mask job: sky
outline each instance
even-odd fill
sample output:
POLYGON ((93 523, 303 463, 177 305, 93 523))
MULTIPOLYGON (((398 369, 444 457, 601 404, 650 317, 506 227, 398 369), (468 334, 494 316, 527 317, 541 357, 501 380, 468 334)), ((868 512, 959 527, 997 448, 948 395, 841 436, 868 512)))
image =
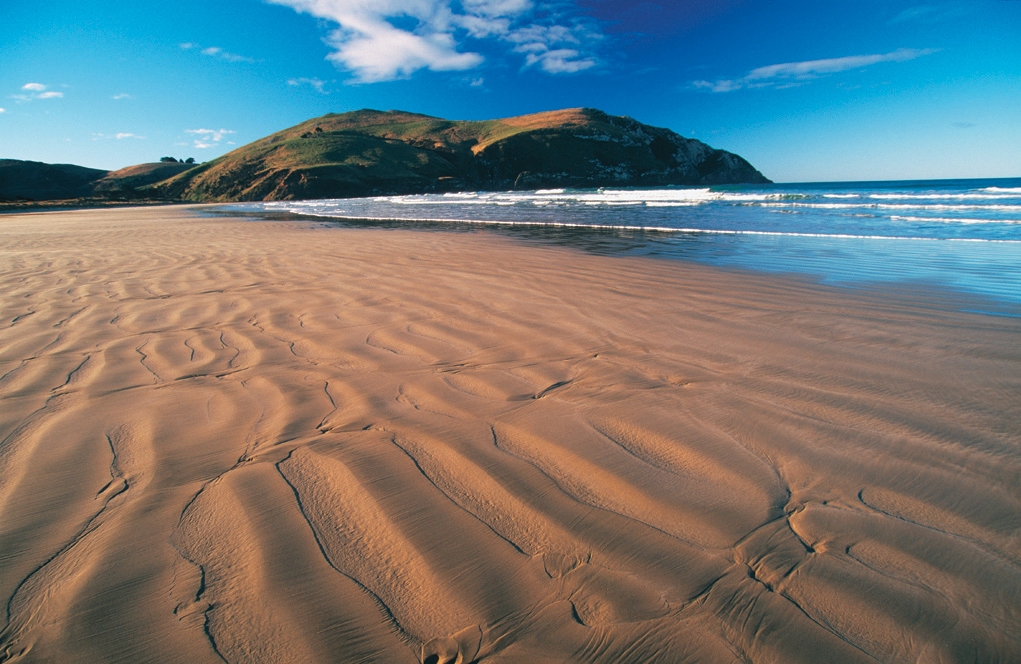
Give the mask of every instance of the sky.
POLYGON ((779 182, 953 178, 1021 176, 1021 0, 551 0, 125 0, 0 0, 0 158, 76 164, 111 170, 168 156, 206 161, 266 135, 323 114, 368 108, 406 110, 450 119, 481 120, 570 107, 592 107, 668 129, 742 155, 768 177, 779 182))

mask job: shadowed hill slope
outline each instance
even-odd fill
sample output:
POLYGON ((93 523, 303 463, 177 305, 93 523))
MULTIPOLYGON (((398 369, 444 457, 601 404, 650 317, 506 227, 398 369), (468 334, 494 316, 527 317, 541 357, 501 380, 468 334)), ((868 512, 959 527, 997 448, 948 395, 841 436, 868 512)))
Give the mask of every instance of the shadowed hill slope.
POLYGON ((9 159, 0 159, 0 200, 23 200, 42 201, 74 198, 89 195, 95 182, 107 175, 108 171, 67 164, 49 164, 40 162, 9 159))
POLYGON ((664 129, 645 125, 627 117, 613 116, 594 109, 570 109, 490 121, 452 121, 408 112, 366 110, 322 116, 268 136, 155 185, 152 191, 160 197, 199 201, 282 200, 485 189, 564 187, 697 185, 769 182, 743 158, 664 129))

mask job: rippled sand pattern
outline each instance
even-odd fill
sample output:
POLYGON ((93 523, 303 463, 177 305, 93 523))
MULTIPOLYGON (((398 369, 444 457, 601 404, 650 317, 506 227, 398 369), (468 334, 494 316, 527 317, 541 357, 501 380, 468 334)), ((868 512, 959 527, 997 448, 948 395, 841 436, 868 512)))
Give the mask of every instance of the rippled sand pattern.
POLYGON ((678 263, 598 257, 476 234, 328 228, 314 225, 199 218, 176 208, 0 216, 0 597, 4 601, 0 661, 25 662, 830 662, 1021 662, 1021 320, 948 313, 924 299, 896 300, 678 263))

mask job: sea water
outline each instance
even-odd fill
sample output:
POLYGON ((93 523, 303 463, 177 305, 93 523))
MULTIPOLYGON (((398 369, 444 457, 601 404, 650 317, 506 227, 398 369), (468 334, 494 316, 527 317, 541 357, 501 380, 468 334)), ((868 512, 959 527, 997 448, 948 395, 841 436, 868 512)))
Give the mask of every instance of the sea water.
POLYGON ((659 256, 762 271, 808 275, 824 283, 862 287, 920 286, 975 298, 979 310, 994 301, 1007 306, 993 313, 1016 313, 1021 302, 1021 180, 1015 179, 829 183, 704 187, 565 189, 506 192, 477 192, 245 204, 231 207, 263 212, 282 212, 334 220, 339 223, 416 225, 426 227, 499 229, 526 237, 579 246, 592 251, 659 256))

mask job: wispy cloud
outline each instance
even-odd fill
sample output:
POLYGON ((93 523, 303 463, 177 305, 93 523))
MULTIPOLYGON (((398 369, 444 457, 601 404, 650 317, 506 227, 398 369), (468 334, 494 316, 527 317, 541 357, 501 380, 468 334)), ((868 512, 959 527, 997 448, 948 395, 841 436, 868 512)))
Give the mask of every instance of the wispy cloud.
POLYGON ((115 140, 134 139, 143 140, 147 137, 128 132, 119 132, 114 134, 96 133, 93 134, 93 140, 115 140))
POLYGON ((485 60, 480 53, 464 48, 472 40, 487 40, 504 43, 511 51, 523 55, 526 67, 537 67, 551 74, 572 73, 596 66, 598 59, 589 51, 603 37, 591 22, 568 14, 566 3, 537 3, 531 0, 440 0, 267 0, 335 23, 339 26, 328 35, 327 42, 334 50, 327 59, 353 73, 355 82, 367 83, 407 78, 417 71, 462 71, 479 67, 485 60))
POLYGON ((110 97, 114 100, 118 100, 131 99, 134 97, 127 93, 119 93, 110 97))
POLYGON ((0 108, 0 114, 5 113, 6 111, 6 109, 1 107, 0 108))
POLYGON ((826 75, 867 67, 886 62, 904 62, 935 53, 936 49, 899 49, 893 52, 882 54, 858 55, 835 58, 776 64, 754 69, 742 78, 711 81, 702 80, 693 82, 694 87, 708 89, 714 92, 729 92, 745 88, 788 87, 826 75))
MULTIPOLYGON (((235 133, 233 130, 220 129, 218 130, 199 128, 201 129, 186 129, 185 133, 191 134, 195 137, 193 147, 197 149, 205 149, 219 146, 225 137, 235 133)), ((231 142, 226 140, 226 144, 234 144, 231 142)))
POLYGON ((214 47, 208 47, 201 50, 201 54, 211 57, 215 57, 230 62, 239 62, 252 63, 256 62, 253 58, 233 53, 218 47, 212 46, 214 47))
POLYGON ((936 4, 919 5, 903 9, 891 18, 887 23, 894 25, 905 23, 919 23, 928 24, 951 21, 968 14, 972 10, 974 3, 963 2, 958 0, 947 1, 936 4))
POLYGON ((952 125, 953 126, 960 129, 968 129, 977 126, 977 124, 972 122, 964 121, 959 122, 953 122, 952 125))
POLYGON ((203 55, 210 57, 214 57, 228 62, 239 63, 253 63, 257 61, 254 58, 229 52, 218 46, 201 47, 201 45, 193 42, 185 42, 178 45, 182 50, 197 50, 203 55))
POLYGON ((52 99, 61 98, 64 96, 63 92, 47 90, 48 86, 44 84, 36 82, 29 82, 20 87, 26 93, 10 95, 10 98, 24 102, 31 101, 35 99, 52 99))
POLYGON ((317 78, 310 78, 302 77, 300 78, 293 78, 288 80, 287 85, 295 87, 307 86, 314 89, 321 94, 329 94, 325 89, 325 81, 317 78))
POLYGON ((514 52, 526 53, 526 66, 537 65, 547 73, 573 73, 596 66, 596 60, 592 57, 585 57, 580 51, 582 41, 576 30, 560 25, 547 26, 539 25, 531 25, 507 33, 505 40, 515 43, 514 52))
POLYGON ((889 20, 889 24, 895 24, 914 21, 920 19, 932 17, 937 11, 936 7, 929 5, 924 5, 906 8, 889 20))

